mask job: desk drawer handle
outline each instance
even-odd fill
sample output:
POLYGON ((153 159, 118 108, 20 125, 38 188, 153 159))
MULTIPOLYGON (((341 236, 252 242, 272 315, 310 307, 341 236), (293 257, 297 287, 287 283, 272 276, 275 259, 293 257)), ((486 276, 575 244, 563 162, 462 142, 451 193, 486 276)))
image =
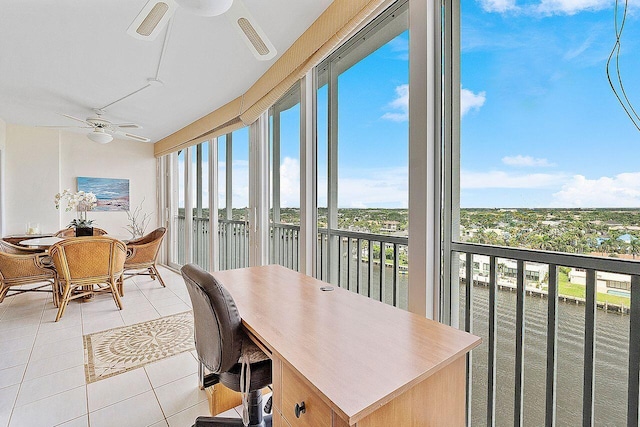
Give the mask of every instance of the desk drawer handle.
POLYGON ((295 408, 295 412, 296 418, 300 418, 300 416, 306 412, 305 402, 303 400, 300 404, 296 403, 295 408))

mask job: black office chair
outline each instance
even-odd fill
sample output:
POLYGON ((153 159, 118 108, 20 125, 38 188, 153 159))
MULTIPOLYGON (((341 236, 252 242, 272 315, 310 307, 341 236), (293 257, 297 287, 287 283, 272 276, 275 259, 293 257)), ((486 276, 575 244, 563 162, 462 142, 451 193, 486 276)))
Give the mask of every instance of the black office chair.
MULTIPOLYGON (((195 347, 201 364, 211 372, 203 382, 206 387, 219 382, 234 391, 248 393, 243 400, 244 418, 248 425, 266 427, 271 426, 271 415, 263 415, 261 389, 271 384, 272 372, 271 360, 253 344, 241 327, 241 319, 233 298, 223 286, 210 274, 194 264, 189 264, 182 267, 181 271, 187 287, 193 307, 195 347), (245 387, 241 387, 241 382, 245 382, 245 387), (243 367, 245 371, 242 376, 243 367)), ((246 425, 242 419, 218 417, 197 417, 194 427, 205 427, 240 426, 246 425)))

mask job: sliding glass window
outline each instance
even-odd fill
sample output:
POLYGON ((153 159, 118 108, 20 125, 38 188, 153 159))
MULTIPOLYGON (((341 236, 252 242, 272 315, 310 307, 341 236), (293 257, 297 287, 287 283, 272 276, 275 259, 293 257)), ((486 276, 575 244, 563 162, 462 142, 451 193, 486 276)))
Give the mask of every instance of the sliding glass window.
POLYGON ((171 186, 170 187, 171 197, 169 197, 171 214, 169 233, 170 241, 169 264, 175 267, 179 267, 185 264, 185 190, 185 160, 186 154, 185 149, 170 155, 171 186))
POLYGON ((408 37, 408 4, 401 1, 389 8, 322 63, 317 70, 318 178, 318 230, 317 270, 319 278, 398 307, 407 308, 408 228, 408 37))
POLYGON ((294 87, 277 102, 270 110, 270 182, 271 186, 270 211, 270 263, 279 264, 295 270, 299 270, 300 197, 300 86, 297 82, 294 87))
POLYGON ((192 227, 193 231, 192 244, 192 262, 197 264, 206 270, 210 269, 210 238, 209 240, 210 226, 209 197, 209 156, 210 142, 203 142, 195 147, 195 154, 191 160, 191 165, 194 178, 191 182, 193 202, 192 205, 192 227))
POLYGON ((222 270, 247 267, 249 263, 248 253, 249 247, 248 212, 249 184, 249 137, 248 128, 245 127, 218 139, 219 161, 219 198, 220 202, 219 219, 219 268, 222 270))

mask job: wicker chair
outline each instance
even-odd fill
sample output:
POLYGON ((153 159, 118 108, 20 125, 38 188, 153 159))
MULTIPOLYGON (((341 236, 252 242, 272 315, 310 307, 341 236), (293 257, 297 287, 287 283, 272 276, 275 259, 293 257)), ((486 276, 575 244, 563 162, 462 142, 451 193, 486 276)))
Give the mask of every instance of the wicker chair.
POLYGON ((43 248, 39 247, 29 247, 17 245, 11 243, 5 240, 0 240, 0 251, 6 253, 18 255, 27 255, 37 253, 44 253, 47 251, 43 248))
POLYGON ((56 272, 53 268, 50 257, 46 254, 32 249, 19 247, 4 241, 0 241, 0 304, 4 301, 5 297, 13 296, 25 292, 52 292, 54 305, 58 308, 59 302, 59 289, 56 272), (35 283, 35 287, 25 287, 22 285, 30 285, 35 283), (51 285, 51 290, 42 289, 51 285), (17 289, 10 289, 13 287, 21 287, 17 289))
MULTIPOLYGON (((57 232, 54 236, 63 238, 64 237, 76 237, 76 231, 75 227, 69 227, 71 228, 64 229, 57 232)), ((108 233, 106 231, 100 228, 94 227, 93 228, 93 236, 100 236, 105 235, 108 233)))
POLYGON ((51 246, 49 252, 58 273, 62 297, 55 321, 57 322, 63 314, 69 301, 73 299, 82 298, 95 293, 111 293, 118 308, 122 310, 122 304, 118 292, 119 283, 122 279, 122 274, 126 257, 126 247, 123 242, 113 238, 102 236, 90 236, 66 239, 51 246), (77 292, 72 292, 78 288, 83 288, 77 292))
MULTIPOLYGON (((159 283, 164 287, 166 286, 156 267, 156 260, 163 239, 166 233, 166 228, 161 227, 138 239, 127 242, 127 258, 124 266, 125 270, 124 279, 139 275, 149 275, 154 281, 157 276, 159 283)), ((120 295, 124 296, 124 290, 121 282, 120 295)))

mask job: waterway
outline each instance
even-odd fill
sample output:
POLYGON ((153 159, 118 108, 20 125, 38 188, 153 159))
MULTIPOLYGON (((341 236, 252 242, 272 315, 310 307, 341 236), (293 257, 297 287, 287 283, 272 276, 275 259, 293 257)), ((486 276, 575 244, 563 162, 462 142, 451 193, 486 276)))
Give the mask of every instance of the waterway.
MULTIPOLYGON (((626 426, 628 365, 629 316, 598 310, 596 316, 595 403, 595 426, 626 426)), ((557 386, 556 425, 572 427, 582 425, 582 413, 584 354, 584 306, 572 303, 559 302, 557 358, 557 386)), ((528 295, 525 300, 524 395, 524 426, 544 426, 545 412, 547 315, 548 299, 528 295)), ((498 291, 497 296, 497 367, 496 426, 513 426, 514 410, 516 292, 498 291)), ((472 352, 473 367, 472 376, 472 426, 483 426, 487 424, 487 396, 488 288, 476 285, 473 289, 473 333, 483 338, 483 343, 472 352)), ((360 293, 379 299, 380 293, 380 265, 374 265, 370 292, 367 264, 361 264, 360 293)), ((407 305, 408 276, 400 273, 396 288, 397 304, 404 309, 407 305)), ((385 271, 385 282, 383 298, 389 304, 392 300, 392 270, 388 267, 385 271)), ((464 287, 460 287, 460 322, 464 325, 464 287)), ((356 271, 352 268, 349 288, 355 291, 357 284, 356 271)), ((346 287, 347 268, 343 263, 342 274, 342 286, 346 287)))

